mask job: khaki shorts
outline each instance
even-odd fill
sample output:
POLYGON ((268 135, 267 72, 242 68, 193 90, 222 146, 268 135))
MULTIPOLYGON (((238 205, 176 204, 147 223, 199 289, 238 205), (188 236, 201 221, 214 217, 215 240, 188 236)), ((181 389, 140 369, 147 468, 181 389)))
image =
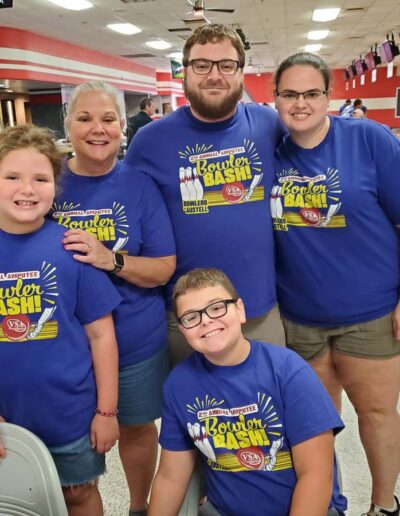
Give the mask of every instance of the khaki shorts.
POLYGON ((400 354, 400 341, 395 340, 393 336, 392 313, 372 321, 331 328, 308 326, 292 322, 282 316, 282 320, 285 331, 287 347, 291 349, 308 361, 312 360, 322 355, 330 348, 343 353, 357 357, 368 358, 389 358, 400 354))
MULTIPOLYGON (((263 316, 250 319, 242 326, 243 333, 246 338, 256 340, 263 342, 269 342, 281 346, 285 346, 285 337, 278 307, 276 304, 268 313, 263 316)), ((178 324, 175 317, 171 311, 167 311, 168 333, 168 337, 170 352, 170 359, 172 367, 191 354, 193 350, 186 341, 179 329, 178 324)))

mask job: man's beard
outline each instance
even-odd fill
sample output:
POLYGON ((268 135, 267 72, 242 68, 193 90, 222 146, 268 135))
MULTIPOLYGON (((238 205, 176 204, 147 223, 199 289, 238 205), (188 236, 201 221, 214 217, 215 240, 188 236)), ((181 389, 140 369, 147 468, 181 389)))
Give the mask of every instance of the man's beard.
POLYGON ((234 111, 239 100, 241 99, 243 90, 243 82, 235 89, 231 91, 228 95, 223 97, 218 103, 212 103, 203 97, 200 90, 192 88, 187 84, 187 79, 184 82, 184 91, 187 99, 188 99, 193 110, 203 118, 211 121, 223 119, 230 115, 234 111))

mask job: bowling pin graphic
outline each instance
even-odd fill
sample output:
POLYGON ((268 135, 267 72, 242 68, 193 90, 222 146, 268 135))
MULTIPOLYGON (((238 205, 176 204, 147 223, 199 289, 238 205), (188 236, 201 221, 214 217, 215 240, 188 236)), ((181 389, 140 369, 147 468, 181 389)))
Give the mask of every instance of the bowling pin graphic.
POLYGON ((213 449, 209 441, 208 436, 208 435, 204 426, 201 426, 202 438, 202 442, 205 450, 207 451, 206 456, 214 462, 216 462, 216 457, 213 449))
POLYGON ((195 437, 195 443, 198 448, 204 455, 208 457, 207 453, 208 453, 203 444, 201 433, 200 424, 196 422, 192 427, 193 432, 195 437))
POLYGON ((196 167, 193 167, 193 182, 196 193, 196 200, 202 200, 204 195, 204 190, 201 182, 198 176, 197 172, 196 167))
POLYGON ((282 218, 283 214, 282 196, 281 191, 282 193, 282 187, 280 186, 278 186, 276 193, 275 205, 276 207, 276 218, 282 218))
POLYGON ((279 188, 279 186, 273 186, 271 191, 270 200, 270 206, 271 216, 274 220, 277 216, 276 211, 276 195, 279 188))
POLYGON ((189 193, 188 189, 187 189, 185 173, 185 168, 180 166, 179 170, 180 186, 182 201, 188 201, 190 200, 189 193))
POLYGON ((197 196, 196 192, 192 178, 192 169, 190 166, 185 169, 186 177, 186 184, 189 194, 189 200, 191 201, 195 201, 197 196))

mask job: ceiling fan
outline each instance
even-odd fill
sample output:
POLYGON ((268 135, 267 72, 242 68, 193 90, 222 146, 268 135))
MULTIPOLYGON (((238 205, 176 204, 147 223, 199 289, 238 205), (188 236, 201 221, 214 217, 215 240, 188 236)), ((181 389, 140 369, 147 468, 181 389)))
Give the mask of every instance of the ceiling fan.
POLYGON ((193 15, 201 17, 202 16, 204 16, 204 12, 206 11, 211 12, 232 13, 236 10, 235 9, 215 8, 209 8, 205 7, 205 3, 204 0, 187 0, 188 2, 192 7, 192 11, 193 15))

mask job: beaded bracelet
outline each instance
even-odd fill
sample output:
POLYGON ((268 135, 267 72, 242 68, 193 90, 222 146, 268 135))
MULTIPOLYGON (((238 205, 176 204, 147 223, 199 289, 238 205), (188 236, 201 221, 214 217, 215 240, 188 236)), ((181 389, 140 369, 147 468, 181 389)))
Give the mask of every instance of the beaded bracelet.
POLYGON ((117 416, 118 412, 118 409, 114 410, 116 411, 108 412, 104 412, 102 411, 98 408, 96 408, 95 413, 96 414, 106 417, 113 417, 117 416))

